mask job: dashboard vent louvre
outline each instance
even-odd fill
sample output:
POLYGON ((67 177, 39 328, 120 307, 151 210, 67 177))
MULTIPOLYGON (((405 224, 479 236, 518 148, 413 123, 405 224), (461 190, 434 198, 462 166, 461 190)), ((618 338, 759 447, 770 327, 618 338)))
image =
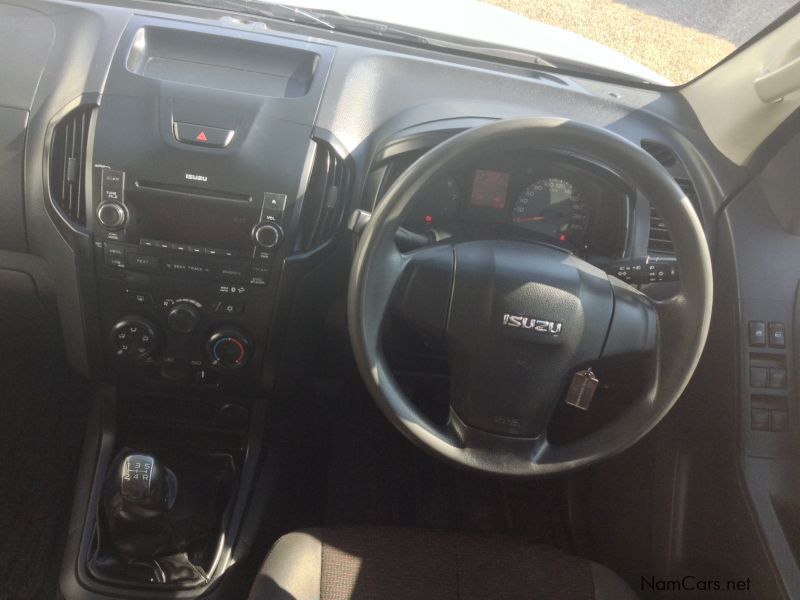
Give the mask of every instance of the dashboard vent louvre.
POLYGON ((322 142, 317 142, 317 149, 303 208, 303 221, 301 245, 303 250, 308 251, 320 246, 333 237, 342 220, 351 180, 351 171, 349 165, 328 145, 322 142))
POLYGON ((82 225, 86 225, 86 202, 85 179, 89 125, 93 107, 80 107, 70 113, 55 127, 51 143, 49 167, 49 185, 51 197, 69 221, 82 225))
POLYGON ((641 141, 641 147, 658 161, 662 166, 671 167, 678 164, 678 160, 672 149, 665 145, 655 141, 646 139, 641 141))
POLYGON ((698 214, 699 215, 698 199, 696 191, 694 186, 690 179, 683 177, 674 177, 676 182, 690 201, 698 214))
MULTIPOLYGON (((650 205, 650 230, 648 246, 648 252, 675 255, 674 246, 670 234, 661 216, 655 207, 650 205)), ((641 147, 650 154, 664 167, 674 167, 673 171, 680 171, 685 173, 685 169, 671 148, 661 143, 650 140, 641 140, 641 147)), ((673 175, 675 181, 690 201, 699 217, 701 217, 697 193, 694 185, 689 177, 673 175)))
POLYGON ((675 254, 674 247, 670 234, 663 220, 655 207, 650 205, 650 225, 648 247, 648 252, 653 252, 661 254, 675 254))

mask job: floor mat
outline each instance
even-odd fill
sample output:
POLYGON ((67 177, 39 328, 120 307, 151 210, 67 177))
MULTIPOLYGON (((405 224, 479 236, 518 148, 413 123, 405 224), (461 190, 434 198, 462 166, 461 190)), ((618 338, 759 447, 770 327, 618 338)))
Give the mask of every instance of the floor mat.
POLYGON ((58 595, 58 577, 73 495, 73 485, 83 438, 90 396, 88 385, 73 375, 62 356, 56 352, 44 355, 33 349, 0 347, 3 363, 0 376, 0 600, 55 599, 58 595))
POLYGON ((399 434, 372 405, 370 399, 362 398, 356 401, 369 406, 338 420, 331 446, 325 521, 327 525, 361 524, 452 529, 519 536, 531 541, 569 548, 570 544, 561 510, 564 505, 559 484, 554 480, 510 481, 479 475, 455 468, 424 453, 399 434))

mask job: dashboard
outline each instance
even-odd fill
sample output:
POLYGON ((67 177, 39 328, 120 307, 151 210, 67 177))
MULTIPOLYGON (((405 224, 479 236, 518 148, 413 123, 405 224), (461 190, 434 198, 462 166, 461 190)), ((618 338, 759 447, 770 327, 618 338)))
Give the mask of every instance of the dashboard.
MULTIPOLYGON (((176 424, 228 442, 230 431, 265 432, 273 401, 301 412, 315 409, 321 383, 342 375, 351 356, 345 332, 346 289, 357 237, 348 226, 353 214, 373 212, 396 179, 427 150, 456 134, 497 120, 535 116, 562 117, 603 128, 646 150, 663 166, 694 205, 711 247, 715 273, 714 340, 691 393, 693 425, 674 437, 681 442, 697 432, 703 439, 703 459, 676 470, 665 457, 657 473, 701 478, 729 455, 742 455, 748 487, 762 489, 755 505, 771 546, 783 549, 781 571, 800 583, 800 574, 774 513, 783 501, 788 524, 799 512, 787 489, 797 498, 797 401, 799 239, 796 190, 800 185, 800 137, 770 152, 745 168, 731 162, 709 141, 707 128, 681 90, 631 85, 614 79, 414 45, 202 6, 139 0, 0 0, 0 74, 0 155, 0 309, 35 334, 38 320, 21 318, 27 307, 43 321, 57 314, 65 354, 72 368, 90 381, 121 392, 117 416, 150 435, 151 424, 176 424)), ((675 282, 647 279, 674 268, 675 252, 670 232, 645 195, 598 158, 548 152, 484 155, 439 177, 420 193, 403 227, 428 241, 505 239, 557 246, 623 279, 635 268, 652 269, 637 284, 652 298, 670 298, 675 282)), ((91 540, 80 532, 93 513, 87 509, 92 473, 86 468, 65 563, 64 578, 80 598, 129 596, 124 586, 96 581, 84 569, 91 540)), ((726 523, 752 520, 722 493, 714 472, 690 497, 707 499, 706 509, 686 519, 684 544, 674 546, 682 560, 724 555, 726 535, 707 545, 690 525, 722 506, 726 523), (695 556, 685 553, 688 541, 697 541, 695 556)), ((190 597, 208 590, 228 565, 223 559, 207 586, 175 593, 136 591, 141 597, 190 597)), ((741 573, 769 573, 767 562, 741 573)), ((237 541, 237 523, 225 539, 237 541)), ((99 458, 109 463, 110 445, 99 458)))
MULTIPOLYGON (((292 336, 291 312, 298 302, 308 302, 308 312, 324 315, 338 305, 326 290, 342 290, 348 267, 321 268, 351 236, 347 224, 356 210, 372 211, 397 177, 429 148, 462 131, 504 118, 552 114, 606 128, 651 152, 695 201, 701 218, 714 208, 707 190, 695 186, 707 181, 707 162, 698 160, 706 140, 689 138, 696 130, 677 127, 692 120, 685 105, 660 91, 454 54, 379 39, 342 35, 295 23, 233 19, 223 10, 153 3, 76 3, 68 19, 59 0, 37 0, 25 8, 0 8, 9 18, 26 13, 26 36, 1 40, 7 55, 17 55, 28 38, 53 52, 6 66, 9 80, 21 82, 0 91, 9 141, 25 139, 22 151, 9 142, 8 168, 25 175, 15 201, 4 207, 3 237, 8 250, 29 249, 44 259, 52 272, 67 352, 73 366, 88 377, 159 389, 165 385, 178 394, 255 395, 272 385, 282 359, 280 350, 292 336), (54 32, 75 30, 77 19, 88 33, 80 38, 54 32), (58 77, 67 69, 86 73, 86 79, 58 77), (305 296, 296 290, 306 285, 316 289, 305 296)), ((669 234, 642 194, 598 157, 525 150, 481 156, 443 175, 422 190, 404 227, 430 239, 509 239, 556 245, 603 268, 628 262, 613 273, 624 276, 633 260, 643 261, 636 272, 666 273, 645 261, 654 252, 675 258, 669 234)))
MULTIPOLYGON (((413 232, 430 235, 436 239, 447 237, 469 238, 492 237, 546 243, 566 249, 585 259, 618 260, 625 254, 631 227, 635 192, 620 176, 601 165, 582 158, 553 153, 518 153, 486 158, 435 180, 418 195, 405 227, 413 232)), ((404 160, 384 181, 383 186, 386 190, 415 155, 404 160)))
MULTIPOLYGON (((339 374, 350 355, 344 332, 347 281, 357 238, 347 226, 356 212, 372 212, 399 176, 428 149, 462 131, 501 119, 551 115, 602 127, 645 149, 661 163, 693 202, 713 248, 725 197, 740 188, 744 177, 711 144, 684 97, 672 91, 425 48, 204 7, 134 0, 111 1, 31 0, 19 4, 0 2, 0 23, 14 23, 0 40, 5 61, 0 70, 15 85, 0 86, 0 297, 43 298, 57 315, 70 366, 89 379, 125 391, 119 419, 178 423, 201 431, 266 430, 267 407, 277 399, 296 407, 316 397, 320 364, 339 374)), ((670 233, 643 193, 597 158, 539 151, 484 155, 439 177, 420 192, 403 227, 430 240, 508 239, 557 246, 603 268, 619 265, 621 278, 636 260, 660 274, 664 265, 645 262, 651 257, 676 259, 670 233)), ((776 277, 762 250, 774 232, 765 202, 731 207, 735 244, 754 249, 739 254, 752 302, 729 307, 730 324, 738 318, 767 327, 792 321, 797 277, 776 277), (781 304, 762 299, 780 294, 781 304)), ((86 540, 74 539, 68 552, 69 580, 118 598, 120 588, 96 582, 85 571, 86 540)), ((762 343, 741 357, 744 368, 780 370, 791 359, 791 346, 776 351, 762 343)), ((780 404, 763 405, 764 389, 744 387, 742 423, 750 423, 750 392, 763 403, 755 409, 785 413, 780 404)), ((759 431, 757 452, 772 452, 771 432, 759 431)), ((736 298, 737 289, 722 289, 721 297, 736 298)), ((795 243, 784 252, 796 256, 795 243)))

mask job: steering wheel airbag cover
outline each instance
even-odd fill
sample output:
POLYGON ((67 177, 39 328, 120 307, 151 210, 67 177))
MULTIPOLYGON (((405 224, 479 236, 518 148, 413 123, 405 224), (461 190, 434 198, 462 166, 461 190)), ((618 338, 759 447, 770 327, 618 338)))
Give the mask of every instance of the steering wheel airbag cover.
POLYGON ((559 118, 532 118, 500 121, 461 133, 429 151, 404 172, 389 189, 361 237, 352 266, 348 292, 348 326, 356 362, 369 391, 382 411, 399 430, 423 449, 458 464, 486 472, 515 476, 545 475, 586 466, 628 448, 653 428, 676 402, 694 372, 706 340, 712 308, 712 273, 708 248, 701 225, 690 202, 664 168, 640 148, 612 132, 585 124, 559 118), (680 267, 680 291, 672 300, 654 303, 659 318, 657 372, 650 387, 615 422, 580 440, 563 446, 549 445, 545 440, 533 447, 514 439, 474 430, 462 435, 468 429, 456 414, 448 429, 440 429, 423 416, 406 397, 388 368, 381 347, 381 326, 393 288, 409 259, 397 250, 394 234, 402 224, 416 193, 434 177, 457 165, 462 165, 494 152, 511 152, 537 149, 563 152, 600 161, 628 178, 658 210, 670 230, 680 267))

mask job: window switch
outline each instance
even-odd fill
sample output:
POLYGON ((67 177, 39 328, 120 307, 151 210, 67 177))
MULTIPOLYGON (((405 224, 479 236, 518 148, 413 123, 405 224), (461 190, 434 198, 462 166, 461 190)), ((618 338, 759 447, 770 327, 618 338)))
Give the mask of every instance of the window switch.
POLYGON ((787 386, 787 371, 783 368, 770 368, 768 373, 769 387, 776 389, 785 389, 787 386))
POLYGON ((770 347, 779 348, 783 348, 786 346, 785 325, 781 322, 768 322, 768 342, 770 347))
POLYGON ((779 411, 771 411, 771 431, 776 432, 784 432, 788 430, 788 413, 785 411, 779 411))
POLYGON ((749 342, 750 346, 759 347, 765 346, 767 342, 767 332, 766 323, 762 321, 750 321, 748 324, 748 328, 749 342))
POLYGON ((751 429, 754 431, 770 431, 770 411, 765 409, 753 408, 751 411, 751 429))
POLYGON ((750 367, 750 386, 757 388, 766 388, 768 380, 768 373, 767 368, 763 367, 750 367))

